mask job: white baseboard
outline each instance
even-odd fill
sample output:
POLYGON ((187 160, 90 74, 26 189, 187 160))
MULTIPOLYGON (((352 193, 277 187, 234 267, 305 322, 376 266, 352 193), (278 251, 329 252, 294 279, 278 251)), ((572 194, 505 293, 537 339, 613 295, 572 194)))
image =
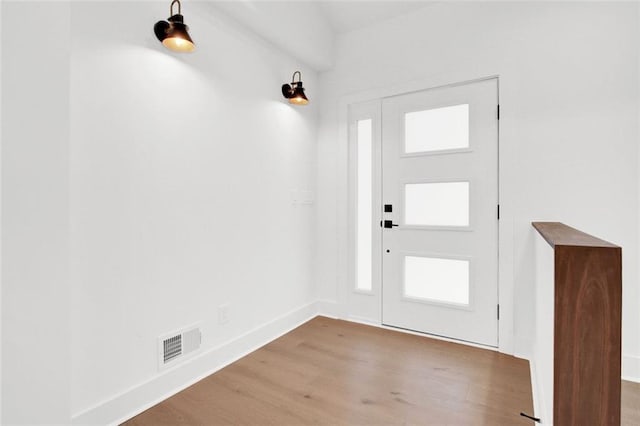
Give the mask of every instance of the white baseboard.
POLYGON ((306 322, 318 314, 319 306, 325 308, 329 306, 319 305, 319 302, 314 302, 296 309, 223 344, 205 351, 176 367, 162 372, 150 380, 146 381, 72 416, 72 425, 107 425, 118 424, 138 414, 215 372, 306 322))
POLYGON ((379 320, 377 320, 369 318, 356 316, 352 315, 348 315, 344 320, 361 324, 378 327, 381 327, 381 324, 379 320))
POLYGON ((622 362, 622 379, 626 380, 640 383, 640 356, 624 355, 622 362))
POLYGON ((541 419, 541 424, 552 424, 549 420, 551 414, 548 410, 544 401, 544 397, 541 384, 541 380, 539 376, 539 372, 537 369, 535 361, 529 359, 532 391, 533 407, 534 413, 526 413, 531 414, 541 419))
POLYGON ((316 302, 317 304, 317 311, 318 315, 326 316, 332 318, 336 319, 340 319, 342 315, 342 310, 338 303, 334 301, 328 300, 320 300, 316 302))
POLYGON ((533 354, 534 342, 533 338, 528 337, 524 337, 516 335, 514 338, 514 352, 513 354, 515 357, 529 360, 533 359, 533 354))

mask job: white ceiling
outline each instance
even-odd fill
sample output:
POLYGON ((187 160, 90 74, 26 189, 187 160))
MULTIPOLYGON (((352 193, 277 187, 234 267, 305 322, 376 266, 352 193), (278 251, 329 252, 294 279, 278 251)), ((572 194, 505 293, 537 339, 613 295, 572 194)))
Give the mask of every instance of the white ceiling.
POLYGON ((401 0, 397 1, 341 1, 335 0, 333 1, 320 1, 318 2, 327 19, 329 24, 332 28, 338 34, 356 30, 402 15, 410 13, 433 4, 433 2, 427 1, 405 1, 401 0))

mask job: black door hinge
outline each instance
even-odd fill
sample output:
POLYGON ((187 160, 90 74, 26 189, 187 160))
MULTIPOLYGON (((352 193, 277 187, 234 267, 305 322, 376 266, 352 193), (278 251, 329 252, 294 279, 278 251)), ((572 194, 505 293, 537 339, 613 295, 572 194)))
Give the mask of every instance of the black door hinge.
POLYGON ((500 308, 498 303, 497 308, 497 318, 499 321, 500 317, 500 308))
POLYGON ((500 106, 498 103, 497 108, 497 120, 500 120, 500 106))
POLYGON ((500 217, 500 206, 498 203, 497 208, 497 218, 499 221, 500 217))

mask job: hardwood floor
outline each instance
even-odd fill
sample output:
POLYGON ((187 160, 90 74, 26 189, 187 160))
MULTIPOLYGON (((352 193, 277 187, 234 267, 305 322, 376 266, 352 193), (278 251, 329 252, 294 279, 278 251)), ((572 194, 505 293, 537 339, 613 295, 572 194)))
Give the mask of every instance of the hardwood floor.
POLYGON ((640 425, 640 383, 636 383, 627 381, 622 381, 621 396, 622 405, 621 410, 621 426, 635 426, 640 425))
POLYGON ((443 425, 529 425, 534 423, 518 415, 521 411, 533 413, 528 362, 495 352, 323 317, 318 317, 128 421, 126 425, 214 425, 223 424, 246 425, 389 425, 404 424, 443 425))

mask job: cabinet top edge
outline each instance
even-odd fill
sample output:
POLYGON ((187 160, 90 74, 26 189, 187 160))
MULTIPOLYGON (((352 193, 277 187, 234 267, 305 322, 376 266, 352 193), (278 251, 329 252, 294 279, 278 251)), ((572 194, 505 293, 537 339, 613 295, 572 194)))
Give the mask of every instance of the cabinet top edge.
POLYGON ((549 244, 554 248, 560 246, 587 247, 610 248, 620 248, 619 246, 586 233, 559 222, 532 222, 532 225, 549 244))

